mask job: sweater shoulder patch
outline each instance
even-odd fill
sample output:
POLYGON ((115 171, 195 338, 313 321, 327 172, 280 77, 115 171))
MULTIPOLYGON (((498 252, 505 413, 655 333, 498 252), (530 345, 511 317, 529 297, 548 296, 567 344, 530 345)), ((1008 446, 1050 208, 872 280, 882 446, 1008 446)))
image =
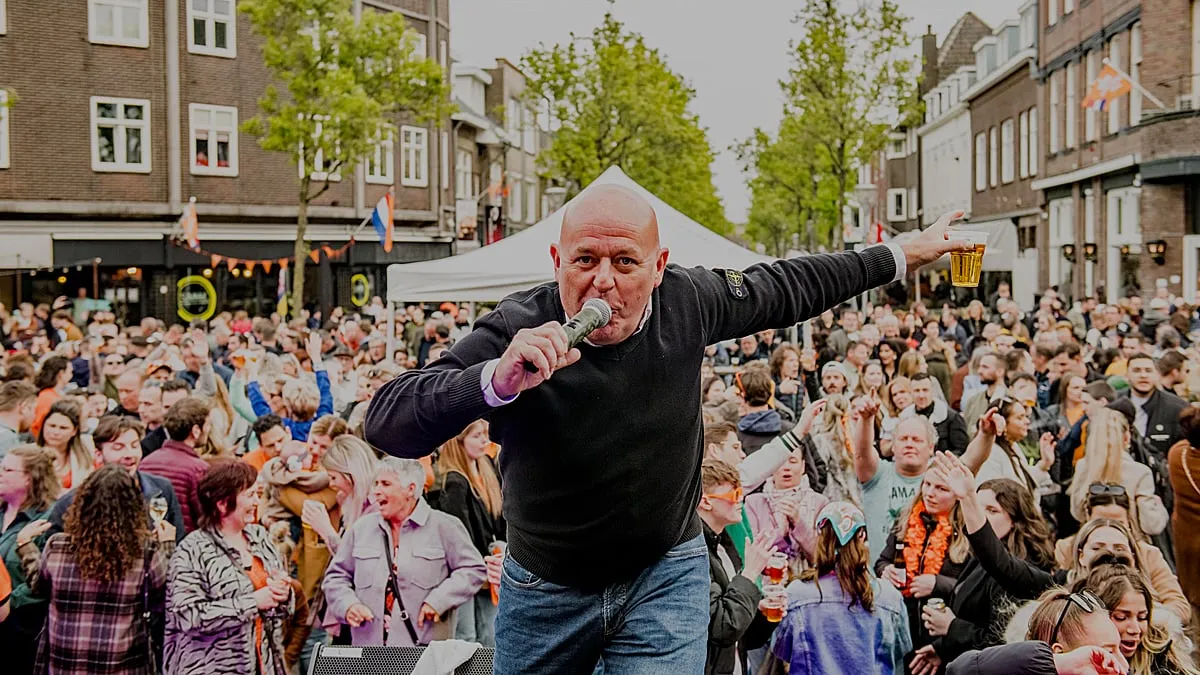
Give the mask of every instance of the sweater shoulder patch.
POLYGON ((748 296, 748 290, 745 285, 745 281, 744 274, 739 270, 725 269, 724 274, 727 286, 730 293, 736 300, 745 300, 748 296))

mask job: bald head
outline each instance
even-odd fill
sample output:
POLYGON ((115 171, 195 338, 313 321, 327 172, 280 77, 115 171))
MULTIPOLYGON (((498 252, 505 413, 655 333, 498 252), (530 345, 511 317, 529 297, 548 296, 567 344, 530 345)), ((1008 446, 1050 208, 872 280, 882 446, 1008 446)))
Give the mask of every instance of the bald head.
POLYGON ((613 185, 596 185, 585 190, 564 212, 559 241, 550 246, 559 293, 566 316, 573 316, 587 299, 598 298, 605 300, 613 310, 611 323, 589 336, 592 342, 599 345, 616 344, 628 338, 640 326, 653 291, 662 281, 669 252, 661 247, 656 215, 649 201, 630 189, 613 185))
POLYGON ((659 247, 659 238, 657 218, 654 210, 650 203, 638 193, 626 187, 608 184, 590 186, 565 209, 560 234, 560 245, 567 241, 581 228, 590 224, 621 228, 645 234, 654 247, 659 247))

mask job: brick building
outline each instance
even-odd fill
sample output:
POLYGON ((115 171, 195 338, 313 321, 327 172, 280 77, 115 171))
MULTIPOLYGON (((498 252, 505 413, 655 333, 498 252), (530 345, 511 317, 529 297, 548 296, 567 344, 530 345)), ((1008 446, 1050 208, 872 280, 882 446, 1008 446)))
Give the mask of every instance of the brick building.
POLYGON ((1044 227, 1038 236, 1040 255, 1039 287, 1054 286, 1074 297, 1093 294, 1111 302, 1133 292, 1153 292, 1159 285, 1191 302, 1196 298, 1200 241, 1200 91, 1200 3, 1195 0, 1160 0, 1142 3, 1135 0, 1041 0, 1039 14, 1040 137, 1045 153, 1039 177, 1031 186, 1042 194, 1044 227), (1082 108, 1088 87, 1103 67, 1105 58, 1151 94, 1147 97, 1138 87, 1102 111, 1082 108), (1149 97, 1160 99, 1162 109, 1149 97))
POLYGON ((998 272, 983 286, 986 294, 1001 279, 1013 282, 1014 297, 1025 306, 1032 306, 1037 278, 1036 234, 1041 220, 1040 199, 1030 186, 1039 172, 1039 117, 1036 72, 1037 7, 1031 0, 1021 8, 1018 18, 1006 21, 974 45, 976 82, 964 95, 970 114, 972 159, 968 173, 971 183, 970 229, 988 231, 989 248, 984 260, 985 272, 998 272))
MULTIPOLYGON (((211 277, 221 307, 262 311, 274 305, 276 280, 257 270, 211 268, 209 259, 171 244, 168 237, 189 198, 196 198, 203 249, 219 255, 248 259, 281 258, 293 254, 299 170, 283 154, 266 152, 237 126, 257 113, 257 102, 269 80, 260 55, 261 42, 231 0, 80 0, 52 12, 33 2, 0 2, 0 89, 9 91, 10 105, 0 116, 0 268, 52 267, 53 272, 0 277, 0 300, 47 299, 97 285, 130 316, 174 317, 176 280, 192 274, 211 277), (89 264, 96 256, 102 261, 94 272, 89 264)), ((396 190, 396 246, 384 254, 371 227, 360 230, 346 257, 308 266, 309 301, 323 307, 350 302, 350 277, 361 272, 372 282, 372 294, 382 294, 385 264, 446 256, 454 250, 454 172, 448 125, 419 125, 397 118, 394 136, 361 166, 347 168, 310 210, 309 238, 314 246, 341 247, 389 187, 396 190)), ((424 54, 449 68, 449 0, 355 0, 354 11, 395 11, 404 14, 419 37, 424 54)))

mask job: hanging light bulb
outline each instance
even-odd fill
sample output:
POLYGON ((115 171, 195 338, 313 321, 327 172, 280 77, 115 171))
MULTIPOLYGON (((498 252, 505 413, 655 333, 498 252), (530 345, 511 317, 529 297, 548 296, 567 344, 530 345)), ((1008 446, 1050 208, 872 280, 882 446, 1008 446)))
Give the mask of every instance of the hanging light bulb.
POLYGON ((253 271, 251 268, 247 267, 244 272, 243 276, 246 278, 251 278, 253 273, 253 271))
POLYGON ((241 268, 234 267, 231 271, 232 275, 236 278, 241 276, 241 268))
POLYGON ((202 275, 206 278, 211 278, 213 274, 213 272, 211 268, 206 268, 202 271, 202 275))
POLYGON ((57 282, 60 284, 64 284, 68 281, 66 276, 61 276, 61 275, 57 278, 57 282))

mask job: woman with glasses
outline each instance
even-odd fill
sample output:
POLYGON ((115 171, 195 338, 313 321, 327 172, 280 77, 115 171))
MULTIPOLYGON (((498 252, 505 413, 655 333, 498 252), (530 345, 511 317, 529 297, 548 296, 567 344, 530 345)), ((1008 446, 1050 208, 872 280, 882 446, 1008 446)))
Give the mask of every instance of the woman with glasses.
POLYGON ((1154 595, 1146 578, 1135 569, 1122 564, 1098 565, 1086 579, 1076 582, 1076 589, 1086 589, 1102 603, 1119 634, 1120 639, 1119 648, 1121 655, 1129 662, 1131 675, 1197 675, 1197 668, 1189 652, 1190 642, 1182 635, 1184 624, 1172 612, 1155 609, 1154 595))
POLYGON ((1163 532, 1168 522, 1169 514, 1160 497, 1156 494, 1154 479, 1150 467, 1136 461, 1129 453, 1131 430, 1125 415, 1113 410, 1103 408, 1093 412, 1089 417, 1085 456, 1076 464, 1074 477, 1069 491, 1072 516, 1079 522, 1085 522, 1085 504, 1091 492, 1117 489, 1131 497, 1136 507, 1139 529, 1144 533, 1152 536, 1163 532))
MULTIPOLYGON (((930 644, 918 650, 910 668, 913 675, 933 675, 944 663, 948 663, 968 651, 997 644, 1002 628, 1003 608, 1009 606, 1022 591, 997 573, 990 561, 1000 558, 1019 568, 1035 570, 1048 577, 1048 570, 1052 565, 1052 552, 1049 526, 1042 518, 1031 493, 1015 481, 1004 479, 985 481, 976 492, 974 478, 957 457, 942 452, 929 472, 946 484, 961 508, 965 530, 974 555, 959 575, 946 609, 925 606, 921 615, 925 629, 934 638, 930 644)), ((1043 584, 1032 592, 1036 593, 1050 584, 1043 584)))
POLYGON ((911 650, 911 639, 902 595, 892 586, 871 575, 865 516, 858 507, 847 502, 832 502, 822 509, 816 518, 817 540, 814 568, 788 587, 787 613, 776 631, 772 652, 793 673, 856 673, 888 675, 903 672, 904 655, 911 650))
POLYGON ((1072 593, 1062 588, 1051 588, 1038 599, 1038 606, 1031 617, 1026 637, 1030 640, 1036 640, 1049 644, 1053 652, 1062 653, 1086 646, 1099 647, 1113 654, 1118 654, 1121 640, 1116 627, 1109 618, 1101 601, 1088 591, 1072 593))

